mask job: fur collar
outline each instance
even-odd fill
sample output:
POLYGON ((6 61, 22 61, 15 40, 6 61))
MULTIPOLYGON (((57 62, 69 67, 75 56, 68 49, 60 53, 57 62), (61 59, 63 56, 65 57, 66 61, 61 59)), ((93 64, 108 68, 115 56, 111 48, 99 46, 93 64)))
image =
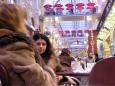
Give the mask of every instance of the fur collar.
POLYGON ((6 29, 0 29, 0 37, 7 35, 10 35, 14 33, 10 30, 6 29))
POLYGON ((5 29, 7 30, 1 29, 0 30, 0 47, 3 47, 10 44, 17 42, 24 42, 28 44, 28 45, 32 47, 33 45, 30 38, 28 37, 23 33, 13 33, 12 31, 5 29))

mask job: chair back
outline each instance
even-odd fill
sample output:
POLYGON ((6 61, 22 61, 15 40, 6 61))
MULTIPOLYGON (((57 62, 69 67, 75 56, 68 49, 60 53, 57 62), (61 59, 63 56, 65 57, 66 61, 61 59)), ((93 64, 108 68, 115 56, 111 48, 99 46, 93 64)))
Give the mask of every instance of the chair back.
POLYGON ((10 86, 8 74, 6 69, 1 63, 0 65, 0 77, 1 83, 0 84, 2 84, 2 86, 10 86))
POLYGON ((111 58, 104 59, 96 63, 91 72, 89 79, 89 86, 115 86, 115 57, 109 57, 111 58))

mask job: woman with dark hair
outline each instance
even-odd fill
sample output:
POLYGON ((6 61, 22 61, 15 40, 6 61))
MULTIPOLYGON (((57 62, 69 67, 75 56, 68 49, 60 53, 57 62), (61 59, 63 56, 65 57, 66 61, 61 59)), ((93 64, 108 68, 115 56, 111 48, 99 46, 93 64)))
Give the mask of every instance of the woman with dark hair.
POLYGON ((11 85, 8 86, 57 86, 55 74, 53 70, 51 68, 44 64, 40 56, 35 48, 33 41, 26 35, 27 31, 25 25, 25 12, 20 6, 12 4, 0 4, 0 64, 1 64, 5 67, 7 71, 9 76, 9 80, 11 85))
POLYGON ((49 38, 45 35, 40 33, 36 33, 35 35, 34 33, 33 39, 34 39, 36 43, 37 49, 39 53, 47 65, 48 65, 54 69, 54 71, 57 71, 56 68, 59 67, 58 59, 54 52, 52 45, 50 42, 49 38))
MULTIPOLYGON (((33 37, 33 38, 35 41, 37 45, 36 44, 39 53, 42 57, 46 64, 49 66, 56 72, 58 71, 58 73, 61 69, 61 66, 59 58, 55 55, 52 45, 49 39, 46 35, 39 33, 35 33, 33 37)), ((75 84, 75 83, 70 77, 66 76, 59 76, 57 75, 58 80, 59 84, 61 82, 65 82, 65 81, 69 83, 70 84, 75 84)))

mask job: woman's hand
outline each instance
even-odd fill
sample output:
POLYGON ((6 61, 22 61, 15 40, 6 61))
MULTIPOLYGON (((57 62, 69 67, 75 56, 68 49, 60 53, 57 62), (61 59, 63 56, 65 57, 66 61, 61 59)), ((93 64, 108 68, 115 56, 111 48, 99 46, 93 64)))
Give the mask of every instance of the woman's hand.
POLYGON ((57 82, 61 82, 59 81, 63 79, 63 76, 60 75, 56 75, 56 78, 57 82))
POLYGON ((75 86, 76 82, 70 77, 68 76, 64 76, 68 79, 68 83, 70 84, 74 84, 75 86))

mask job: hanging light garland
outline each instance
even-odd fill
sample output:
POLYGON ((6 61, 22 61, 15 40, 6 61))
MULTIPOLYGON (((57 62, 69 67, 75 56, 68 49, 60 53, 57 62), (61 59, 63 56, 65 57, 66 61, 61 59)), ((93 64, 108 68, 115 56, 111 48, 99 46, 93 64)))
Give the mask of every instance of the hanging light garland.
MULTIPOLYGON (((66 10, 70 10, 71 11, 75 8, 80 11, 84 9, 91 9, 95 8, 95 3, 91 2, 90 2, 86 4, 79 2, 81 3, 78 3, 75 5, 71 3, 69 3, 65 4, 66 10), (85 5, 86 5, 86 6, 85 7, 85 5), (75 7, 74 8, 74 6, 75 6, 75 7)), ((60 4, 55 4, 54 6, 57 13, 59 12, 59 13, 63 11, 64 9, 63 4, 62 4, 58 3, 60 4)), ((46 10, 52 9, 54 7, 50 4, 45 4, 44 7, 46 10)))
POLYGON ((55 7, 62 7, 64 5, 60 4, 56 4, 55 7))
POLYGON ((73 4, 72 3, 68 3, 64 6, 68 7, 65 9, 69 10, 72 10, 73 8, 73 4))

